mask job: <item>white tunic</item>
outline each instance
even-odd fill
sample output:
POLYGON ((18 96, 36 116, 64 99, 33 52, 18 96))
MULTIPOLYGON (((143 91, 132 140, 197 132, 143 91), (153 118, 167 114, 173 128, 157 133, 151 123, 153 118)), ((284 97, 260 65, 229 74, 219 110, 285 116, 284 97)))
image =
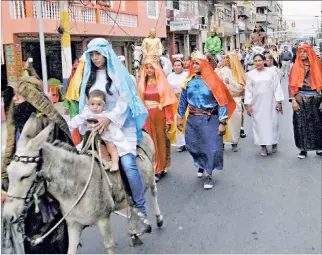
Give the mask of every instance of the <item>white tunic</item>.
MULTIPOLYGON (((182 89, 181 90, 181 86, 187 77, 189 73, 187 72, 182 72, 181 74, 177 74, 174 72, 170 74, 169 74, 167 78, 175 93, 176 94, 180 94, 182 89)), ((177 131, 176 136, 176 144, 171 144, 174 146, 180 147, 185 145, 185 135, 183 134, 179 134, 177 131)), ((175 115, 175 119, 177 116, 178 115, 175 115)))
POLYGON ((182 72, 181 74, 177 74, 174 72, 170 74, 169 74, 167 78, 175 93, 177 94, 181 93, 181 86, 187 77, 188 76, 188 72, 182 72))
MULTIPOLYGON (((126 99, 120 95, 114 83, 111 84, 110 92, 112 92, 112 95, 107 94, 106 89, 106 70, 98 70, 95 84, 91 87, 90 92, 94 90, 100 90, 104 92, 106 96, 106 116, 120 129, 123 134, 123 138, 114 145, 117 147, 120 157, 129 153, 136 155, 137 136, 136 131, 136 127, 134 119, 129 116, 130 111, 126 99)), ((89 110, 86 104, 83 111, 87 111, 89 110)))
POLYGON ((276 110, 276 105, 278 101, 283 101, 284 97, 280 82, 274 70, 266 67, 261 72, 255 69, 247 73, 246 76, 245 103, 251 105, 253 109, 252 124, 254 136, 254 143, 257 145, 270 145, 277 144, 280 138, 279 121, 279 114, 276 110))
POLYGON ((244 88, 239 84, 237 82, 234 78, 232 72, 232 71, 229 67, 225 66, 225 67, 220 68, 216 71, 218 75, 223 81, 232 95, 236 103, 236 107, 227 124, 227 132, 225 136, 224 137, 224 143, 227 144, 238 144, 238 143, 240 139, 240 132, 242 117, 242 104, 241 97, 239 96, 234 96, 243 92, 244 88), (229 84, 226 84, 225 81, 226 77, 229 81, 229 84))
MULTIPOLYGON (((92 113, 89 109, 84 110, 79 114, 72 118, 70 122, 68 123, 70 130, 79 129, 81 134, 84 135, 84 130, 86 130, 87 129, 86 124, 86 120, 90 118, 95 118, 93 119, 99 118, 106 117, 108 116, 106 111, 100 112, 102 113, 96 114, 92 113)), ((124 136, 121 130, 115 123, 111 122, 109 126, 107 131, 105 131, 101 134, 101 138, 105 141, 111 142, 117 147, 122 147, 122 143, 124 138, 124 136)))

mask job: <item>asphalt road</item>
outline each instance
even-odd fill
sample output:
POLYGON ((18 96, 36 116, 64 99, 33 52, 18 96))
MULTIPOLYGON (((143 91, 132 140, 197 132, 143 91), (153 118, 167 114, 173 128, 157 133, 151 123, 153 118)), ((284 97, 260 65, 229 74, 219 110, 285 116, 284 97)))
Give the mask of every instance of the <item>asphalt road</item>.
MULTIPOLYGON (((282 135, 278 153, 264 158, 260 156, 259 147, 254 145, 250 119, 246 118, 245 129, 248 137, 241 140, 239 152, 232 152, 228 145, 225 151, 225 170, 216 176, 217 181, 214 188, 206 192, 203 188, 203 182, 195 176, 197 172, 193 165, 189 152, 178 153, 173 150, 172 155, 172 165, 167 176, 158 183, 160 208, 164 216, 164 225, 160 230, 156 227, 150 195, 147 193, 147 206, 150 220, 153 225, 153 232, 142 237, 144 245, 134 248, 129 247, 129 239, 127 233, 127 220, 117 215, 112 215, 112 227, 114 240, 117 244, 115 248, 115 253, 321 253, 321 180, 322 160, 311 151, 304 161, 297 158, 298 151, 294 144, 292 125, 292 111, 289 103, 285 99, 284 106, 284 114, 281 118, 282 135)), ((104 253, 103 241, 97 227, 88 227, 83 233, 79 253, 104 253)), ((283 82, 285 96, 288 96, 286 78, 283 82)))
MULTIPOLYGON (((178 153, 173 150, 172 155, 172 165, 167 176, 158 183, 159 195, 159 202, 164 218, 164 225, 160 230, 156 227, 150 195, 147 193, 147 206, 150 220, 153 225, 153 232, 142 237, 144 245, 133 248, 129 247, 129 238, 127 232, 127 220, 117 215, 112 215, 112 227, 114 240, 117 244, 114 253, 259 253, 321 253, 321 181, 322 159, 310 151, 308 158, 301 160, 297 158, 298 151, 294 144, 292 125, 292 114, 290 104, 285 100, 284 105, 284 114, 281 118, 282 135, 278 153, 264 158, 260 156, 258 145, 254 146, 250 119, 246 117, 245 129, 248 137, 241 140, 239 152, 232 152, 227 145, 225 153, 225 170, 216 176, 217 181, 214 188, 206 192, 203 188, 203 182, 195 176, 197 172, 193 165, 189 152, 178 153)), ((78 253, 104 253, 103 240, 96 226, 85 229, 83 233, 78 253)), ((5 123, 2 123, 2 146, 5 140, 5 123)), ((286 79, 283 83, 285 95, 288 95, 286 79)), ((58 103, 57 107, 62 111, 62 107, 58 103)))

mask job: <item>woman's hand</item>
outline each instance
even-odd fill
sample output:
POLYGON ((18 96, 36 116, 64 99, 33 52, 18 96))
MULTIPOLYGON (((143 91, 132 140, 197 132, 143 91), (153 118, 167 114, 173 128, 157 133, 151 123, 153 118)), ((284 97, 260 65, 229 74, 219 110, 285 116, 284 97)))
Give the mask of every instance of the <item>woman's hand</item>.
POLYGON ((247 113, 250 117, 253 115, 253 110, 251 105, 246 105, 246 109, 247 113))
POLYGON ((276 105, 276 109, 278 113, 279 112, 283 114, 282 102, 281 104, 279 101, 276 105))
POLYGON ((224 136, 226 133, 226 128, 225 127, 221 122, 218 128, 218 135, 220 136, 224 136))
POLYGON ((177 124, 177 128, 181 133, 183 130, 183 119, 178 116, 177 117, 177 122, 176 120, 177 124))
POLYGON ((295 100, 293 100, 292 103, 292 108, 294 112, 295 110, 295 112, 300 110, 300 107, 297 101, 295 100))
POLYGON ((111 120, 105 117, 106 118, 97 118, 98 122, 98 123, 95 124, 95 129, 93 130, 98 131, 99 134, 101 134, 106 130, 108 129, 108 126, 111 122, 111 120))

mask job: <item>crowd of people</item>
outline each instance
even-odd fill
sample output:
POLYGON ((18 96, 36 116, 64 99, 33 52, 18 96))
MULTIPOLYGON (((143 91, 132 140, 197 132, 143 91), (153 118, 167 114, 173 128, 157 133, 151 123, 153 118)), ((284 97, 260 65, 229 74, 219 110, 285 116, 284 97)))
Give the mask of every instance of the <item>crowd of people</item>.
MULTIPOLYGON (((147 131, 154 143, 155 153, 155 179, 157 183, 166 174, 171 165, 171 145, 176 146, 178 152, 188 151, 192 158, 199 178, 204 177, 204 190, 213 189, 215 182, 212 172, 224 170, 224 144, 230 145, 233 151, 238 152, 239 139, 246 137, 243 127, 245 110, 251 118, 254 141, 260 148, 260 154, 265 157, 270 153, 277 153, 280 139, 279 121, 283 112, 283 103, 287 97, 292 105, 295 145, 300 151, 298 157, 304 159, 309 151, 316 151, 317 155, 322 156, 322 64, 309 44, 298 46, 295 55, 286 48, 280 53, 275 45, 270 49, 265 48, 265 34, 257 25, 253 37, 253 46, 244 57, 238 50, 223 53, 215 31, 211 31, 210 38, 206 44, 204 56, 200 51, 195 51, 193 55, 174 59, 172 73, 166 77, 162 69, 159 57, 147 51, 141 66, 138 80, 131 76, 119 57, 115 53, 107 40, 100 38, 91 40, 82 58, 75 65, 68 86, 64 103, 72 118, 68 124, 55 109, 43 92, 40 81, 34 77, 24 77, 16 84, 12 85, 13 94, 12 101, 6 106, 8 133, 6 150, 2 172, 2 201, 15 198, 5 195, 9 185, 6 169, 15 153, 15 147, 25 123, 32 114, 36 114, 43 123, 39 126, 43 128, 52 120, 56 125, 56 134, 49 142, 60 139, 74 146, 78 134, 85 135, 87 130, 87 119, 96 119, 95 129, 103 136, 102 151, 113 160, 112 171, 123 171, 128 181, 132 196, 132 204, 140 220, 139 233, 145 233, 150 226, 146 212, 143 182, 136 163, 136 146, 142 139, 142 130, 147 131), (282 76, 289 76, 289 96, 284 95, 281 85, 282 76), (260 46, 264 46, 262 51, 257 50, 260 46)), ((66 243, 65 236, 56 233, 58 237, 41 248, 48 253, 66 253, 65 247, 60 245, 52 249, 54 242, 66 243)), ((7 232, 5 243, 12 241, 12 235, 19 236, 16 225, 12 222, 3 231, 7 232)), ((32 248, 20 242, 16 251, 20 253, 31 252, 32 248)), ((60 212, 57 208, 51 217, 55 219, 60 212)), ((149 41, 145 40, 146 49, 149 49, 149 41)), ((61 232, 66 233, 62 224, 61 232)), ((30 221, 24 224, 37 224, 30 221)))

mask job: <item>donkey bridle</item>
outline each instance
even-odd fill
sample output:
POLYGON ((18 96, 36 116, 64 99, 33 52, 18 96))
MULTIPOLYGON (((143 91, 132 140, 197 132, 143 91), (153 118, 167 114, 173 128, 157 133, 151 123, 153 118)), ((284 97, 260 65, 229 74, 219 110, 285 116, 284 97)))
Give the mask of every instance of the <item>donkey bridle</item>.
POLYGON ((13 160, 17 162, 20 162, 28 164, 29 163, 37 163, 36 170, 36 177, 31 186, 25 197, 14 196, 8 194, 7 197, 10 198, 23 200, 25 201, 24 206, 24 208, 17 220, 18 226, 17 230, 23 233, 24 238, 31 242, 31 239, 25 235, 24 226, 25 220, 27 213, 28 209, 31 205, 34 200, 34 194, 35 190, 38 186, 38 185, 41 181, 45 181, 40 171, 42 167, 43 161, 42 153, 42 149, 40 149, 39 154, 40 155, 36 157, 22 156, 14 155, 13 160))

